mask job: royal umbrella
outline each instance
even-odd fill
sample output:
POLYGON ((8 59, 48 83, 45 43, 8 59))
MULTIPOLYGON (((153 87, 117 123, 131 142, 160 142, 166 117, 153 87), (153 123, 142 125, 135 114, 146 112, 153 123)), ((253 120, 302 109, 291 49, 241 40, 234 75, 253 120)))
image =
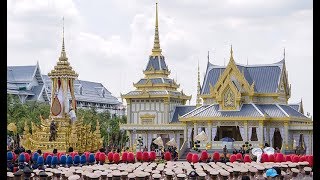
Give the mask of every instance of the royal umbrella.
POLYGON ((159 147, 163 147, 163 142, 161 137, 160 136, 154 140, 153 143, 159 146, 159 147))
POLYGON ((264 153, 268 154, 269 155, 276 153, 273 151, 275 151, 274 148, 270 147, 267 147, 263 149, 264 153))
POLYGON ((208 139, 208 137, 204 131, 203 131, 200 133, 196 136, 195 136, 194 140, 197 141, 207 141, 208 139))
POLYGON ((170 146, 177 147, 177 143, 176 143, 174 138, 171 139, 171 140, 166 143, 166 145, 170 146))

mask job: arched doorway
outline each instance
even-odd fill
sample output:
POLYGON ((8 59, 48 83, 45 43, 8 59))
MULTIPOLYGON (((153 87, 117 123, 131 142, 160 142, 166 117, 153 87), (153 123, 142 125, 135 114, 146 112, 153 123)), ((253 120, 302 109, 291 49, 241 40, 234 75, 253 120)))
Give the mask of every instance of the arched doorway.
POLYGON ((275 128, 273 139, 273 147, 275 150, 277 146, 280 150, 282 146, 282 140, 283 140, 281 136, 281 134, 279 128, 275 128))

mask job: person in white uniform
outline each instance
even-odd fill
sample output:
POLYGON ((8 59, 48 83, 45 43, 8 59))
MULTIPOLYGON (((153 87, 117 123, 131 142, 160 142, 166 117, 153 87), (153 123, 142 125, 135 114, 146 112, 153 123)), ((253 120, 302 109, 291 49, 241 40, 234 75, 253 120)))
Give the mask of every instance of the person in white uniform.
POLYGON ((76 120, 76 114, 74 110, 73 109, 72 107, 69 112, 69 115, 71 119, 71 121, 73 124, 76 120))

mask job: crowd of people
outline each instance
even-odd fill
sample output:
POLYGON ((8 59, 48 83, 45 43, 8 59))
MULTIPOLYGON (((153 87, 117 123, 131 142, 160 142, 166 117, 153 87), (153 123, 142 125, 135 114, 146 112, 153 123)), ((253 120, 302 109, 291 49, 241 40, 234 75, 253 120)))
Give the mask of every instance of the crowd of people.
POLYGON ((261 159, 261 162, 252 161, 247 155, 242 156, 241 153, 236 154, 234 159, 231 158, 227 161, 224 153, 221 154, 217 152, 213 153, 212 158, 206 151, 202 151, 200 155, 196 153, 189 153, 187 156, 187 161, 177 161, 172 154, 177 151, 173 148, 166 149, 162 158, 166 161, 159 161, 154 151, 140 151, 136 153, 124 151, 119 153, 115 150, 109 150, 102 148, 97 152, 87 152, 79 153, 70 148, 68 153, 59 152, 55 149, 51 152, 43 152, 40 150, 32 152, 23 148, 18 148, 13 151, 8 150, 7 155, 7 173, 8 179, 18 178, 31 179, 50 179, 54 180, 65 179, 76 179, 80 180, 91 179, 97 179, 101 180, 108 179, 165 179, 169 180, 174 178, 179 180, 192 179, 205 179, 203 180, 216 179, 271 179, 303 179, 307 180, 313 178, 312 169, 313 163, 312 156, 305 156, 297 161, 296 156, 285 156, 291 158, 284 158, 284 155, 280 153, 275 153, 275 159, 261 159))

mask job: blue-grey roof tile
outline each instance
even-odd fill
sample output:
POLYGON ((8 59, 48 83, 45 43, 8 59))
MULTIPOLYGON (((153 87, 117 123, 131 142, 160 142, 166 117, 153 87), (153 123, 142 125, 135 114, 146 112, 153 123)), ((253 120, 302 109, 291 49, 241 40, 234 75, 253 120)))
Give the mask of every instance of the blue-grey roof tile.
POLYGON ((145 68, 146 71, 151 69, 152 67, 153 69, 154 70, 168 70, 167 65, 166 65, 164 56, 153 56, 149 56, 149 59, 146 69, 145 68), (158 58, 160 57, 160 59, 158 58))
POLYGON ((203 105, 199 107, 194 109, 194 110, 191 111, 185 114, 183 117, 190 117, 200 112, 204 109, 208 107, 210 105, 203 105))
MULTIPOLYGON (((280 78, 282 69, 282 65, 283 61, 281 61, 273 64, 263 65, 237 65, 238 69, 245 74, 243 75, 250 85, 254 82, 255 84, 254 88, 255 92, 262 93, 272 93, 277 92, 280 78)), ((202 88, 201 94, 209 94, 210 88, 210 83, 213 87, 216 84, 220 76, 224 71, 226 67, 227 66, 219 66, 208 63, 208 65, 204 79, 203 83, 202 88)))
POLYGON ((289 106, 285 105, 278 105, 290 116, 299 117, 303 117, 307 118, 306 116, 299 112, 289 106))
POLYGON ((281 111, 277 105, 273 104, 255 104, 257 108, 259 108, 262 113, 266 113, 269 117, 273 118, 274 117, 286 117, 286 115, 281 111))
POLYGON ((300 105, 298 104, 289 104, 289 106, 297 111, 299 111, 300 107, 300 105))
MULTIPOLYGON (((76 100, 81 101, 92 102, 99 103, 116 104, 120 104, 120 103, 116 97, 112 96, 112 94, 100 83, 87 81, 79 80, 75 80, 74 84, 75 90, 75 94, 76 100), (75 89, 80 89, 78 88, 82 87, 82 94, 78 91, 75 89), (103 89, 104 91, 104 96, 103 98, 102 91, 103 89)), ((43 78, 46 85, 49 90, 48 94, 50 95, 51 93, 51 79, 46 75, 42 75, 43 78)))
POLYGON ((37 66, 8 66, 7 69, 7 82, 28 82, 32 81, 35 70, 36 70, 37 66))
POLYGON ((195 109, 197 107, 195 106, 176 106, 172 117, 171 122, 178 122, 178 117, 181 116, 182 116, 187 113, 195 109))
POLYGON ((242 105, 240 110, 238 111, 227 111, 219 110, 219 104, 213 104, 199 112, 199 113, 193 115, 193 117, 244 117, 248 116, 253 117, 263 117, 255 107, 251 104, 244 104, 242 105))

